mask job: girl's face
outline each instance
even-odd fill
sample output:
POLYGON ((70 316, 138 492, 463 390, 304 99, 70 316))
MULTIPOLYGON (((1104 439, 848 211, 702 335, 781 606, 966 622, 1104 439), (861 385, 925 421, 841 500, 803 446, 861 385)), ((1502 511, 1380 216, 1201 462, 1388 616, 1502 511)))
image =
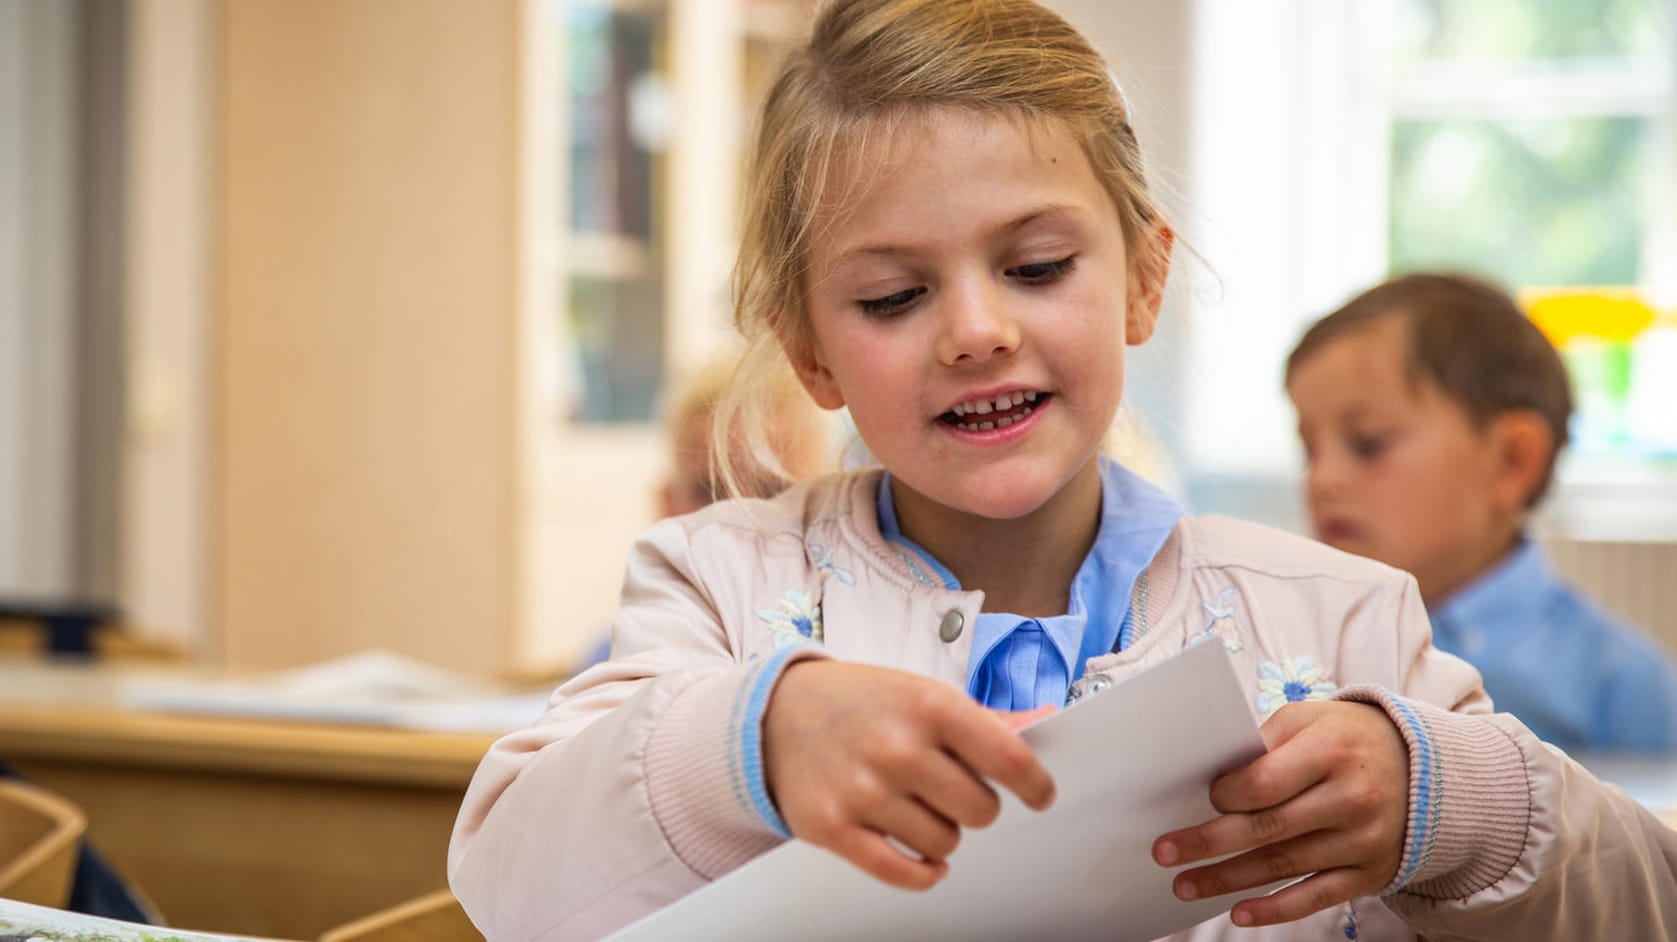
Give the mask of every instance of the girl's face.
POLYGON ((1118 406, 1123 382, 1123 346, 1147 339, 1156 318, 1162 285, 1132 280, 1118 213, 1074 137, 1055 121, 1031 122, 940 109, 869 141, 837 169, 826 192, 846 196, 844 211, 817 232, 805 284, 812 343, 793 362, 816 401, 828 409, 847 406, 864 443, 904 488, 938 507, 993 519, 1016 519, 1034 513, 1076 478, 1099 474, 1093 460, 1118 406))

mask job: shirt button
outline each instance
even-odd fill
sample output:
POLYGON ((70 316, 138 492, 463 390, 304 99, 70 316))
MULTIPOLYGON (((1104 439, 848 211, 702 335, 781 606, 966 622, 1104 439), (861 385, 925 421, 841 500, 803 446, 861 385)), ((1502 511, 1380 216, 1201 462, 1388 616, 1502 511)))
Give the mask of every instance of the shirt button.
POLYGON ((939 638, 946 643, 951 643, 958 639, 962 632, 964 625, 964 617, 960 611, 952 609, 944 614, 939 625, 939 638))

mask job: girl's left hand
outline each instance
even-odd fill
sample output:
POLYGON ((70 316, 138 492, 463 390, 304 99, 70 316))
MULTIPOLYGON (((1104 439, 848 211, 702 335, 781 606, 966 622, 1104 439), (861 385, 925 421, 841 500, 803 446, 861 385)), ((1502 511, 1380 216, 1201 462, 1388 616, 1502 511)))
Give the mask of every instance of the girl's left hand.
POLYGON ((1402 858, 1408 815, 1408 750, 1387 713, 1368 704, 1335 701, 1289 703, 1261 727, 1269 752, 1243 768, 1214 781, 1209 797, 1220 816, 1203 824, 1161 836, 1152 847, 1156 863, 1169 867, 1239 853, 1233 858, 1178 874, 1173 887, 1177 897, 1187 900, 1211 897, 1311 875, 1270 895, 1241 900, 1230 914, 1236 926, 1257 926, 1286 923, 1384 888, 1393 878, 1402 858))

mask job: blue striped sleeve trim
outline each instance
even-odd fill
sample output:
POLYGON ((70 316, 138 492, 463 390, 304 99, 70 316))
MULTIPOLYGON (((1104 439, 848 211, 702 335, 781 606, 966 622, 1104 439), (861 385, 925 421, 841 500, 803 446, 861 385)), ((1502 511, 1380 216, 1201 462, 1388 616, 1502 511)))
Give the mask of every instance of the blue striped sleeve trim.
POLYGON ((734 704, 729 742, 730 777, 736 782, 735 797, 741 799, 740 790, 744 791, 743 799, 776 834, 787 839, 792 836, 772 802, 767 790, 762 758, 762 726, 770 692, 780 675, 795 655, 807 645, 800 643, 789 646, 760 662, 754 677, 743 687, 734 704))
POLYGON ((754 683, 754 678, 760 674, 765 663, 758 661, 749 672, 744 685, 737 691, 729 712, 726 745, 727 752, 726 761, 730 791, 733 798, 743 808, 753 808, 748 796, 740 759, 742 719, 749 698, 746 694, 754 683))
POLYGON ((1123 651, 1128 649, 1133 642, 1134 622, 1134 610, 1127 608, 1119 629, 1116 642, 1115 651, 1123 651))
POLYGON ((1442 797, 1439 785, 1439 773, 1434 736, 1425 721, 1401 698, 1388 694, 1388 701, 1402 717, 1413 734, 1416 755, 1412 759, 1420 765, 1415 774, 1415 802, 1413 823, 1405 850, 1403 867, 1390 889, 1382 892, 1394 892, 1406 886, 1428 861, 1434 847, 1438 818, 1438 804, 1442 797))

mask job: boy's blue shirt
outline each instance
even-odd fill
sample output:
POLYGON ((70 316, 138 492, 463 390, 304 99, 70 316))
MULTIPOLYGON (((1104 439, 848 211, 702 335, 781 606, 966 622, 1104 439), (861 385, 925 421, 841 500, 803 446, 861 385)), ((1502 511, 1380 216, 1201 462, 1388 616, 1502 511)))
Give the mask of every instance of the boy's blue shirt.
POLYGON ((1430 611, 1436 646, 1477 666, 1497 710, 1514 714, 1542 739, 1569 750, 1677 755, 1677 671, 1670 656, 1652 639, 1603 612, 1558 577, 1537 544, 1524 540, 1496 567, 1430 611))
MULTIPOLYGON (((1127 646, 1132 618, 1130 602, 1137 577, 1155 557, 1182 515, 1182 508, 1164 492, 1105 456, 1101 456, 1102 510, 1096 538, 1073 580, 1066 614, 1040 618, 988 612, 978 615, 969 665, 968 691, 977 701, 995 709, 1020 711, 1050 704, 1064 705, 1069 688, 1088 659, 1127 646)), ((961 589, 953 574, 939 561, 900 532, 887 473, 881 477, 877 500, 880 534, 889 542, 913 554, 917 570, 925 570, 949 589, 961 589)))

